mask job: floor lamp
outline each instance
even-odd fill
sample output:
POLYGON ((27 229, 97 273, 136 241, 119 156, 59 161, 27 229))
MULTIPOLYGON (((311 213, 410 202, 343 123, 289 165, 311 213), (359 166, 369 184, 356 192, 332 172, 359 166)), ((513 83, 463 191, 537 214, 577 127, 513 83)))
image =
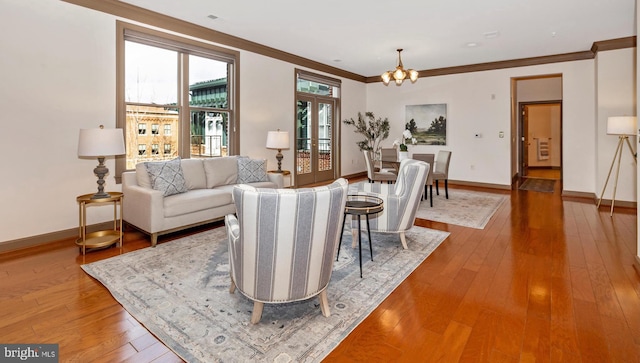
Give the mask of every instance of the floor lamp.
POLYGON ((616 160, 617 158, 617 163, 615 181, 611 205, 610 215, 612 216, 614 207, 616 193, 623 146, 624 143, 626 143, 632 156, 637 166, 636 154, 634 152, 629 140, 629 135, 636 135, 637 119, 635 116, 620 116, 616 117, 609 117, 607 121, 607 134, 612 135, 619 135, 619 141, 610 167, 609 172, 596 207, 599 208, 616 160))

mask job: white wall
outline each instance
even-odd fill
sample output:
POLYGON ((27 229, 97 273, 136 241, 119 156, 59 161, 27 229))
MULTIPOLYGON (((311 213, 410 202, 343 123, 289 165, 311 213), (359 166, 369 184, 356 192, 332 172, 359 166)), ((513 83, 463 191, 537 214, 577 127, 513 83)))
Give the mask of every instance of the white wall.
MULTIPOLYGON (((115 17, 56 0, 3 0, 0 16, 0 29, 5 36, 0 37, 0 48, 4 54, 0 58, 0 104, 3 129, 0 133, 0 150, 5 157, 3 176, 0 180, 0 222, 0 243, 75 228, 78 224, 78 207, 75 200, 76 196, 97 191, 96 178, 92 172, 98 161, 78 159, 77 154, 78 129, 97 127, 101 124, 115 128, 115 17)), ((275 166, 275 151, 264 148, 267 131, 278 128, 293 132, 294 118, 294 65, 243 51, 240 56, 241 118, 241 154, 268 159, 270 169, 275 166)), ((342 94, 342 119, 365 109, 365 84, 343 79, 342 94)), ((350 164, 360 154, 351 145, 355 145, 355 135, 349 130, 342 139, 342 174, 349 174, 364 170, 364 164, 350 164)), ((88 212, 88 224, 108 221, 112 216, 111 208, 91 208, 88 212)), ((294 150, 284 150, 284 168, 293 169, 294 150)), ((120 185, 116 185, 112 174, 107 177, 106 191, 121 191, 120 185)), ((107 160, 110 171, 115 172, 114 160, 107 160)))
POLYGON ((446 147, 421 145, 411 147, 409 152, 436 152, 441 148, 453 151, 450 167, 450 179, 507 186, 511 184, 511 111, 510 94, 511 78, 553 74, 563 74, 563 97, 564 173, 564 189, 569 191, 594 192, 595 129, 594 116, 595 103, 594 60, 569 62, 424 78, 419 79, 415 84, 406 83, 399 87, 392 85, 386 87, 380 83, 367 85, 367 99, 368 111, 372 111, 381 116, 386 116, 393 120, 392 133, 389 143, 399 136, 404 126, 405 105, 421 104, 446 103, 448 111, 447 128, 448 139, 446 147), (498 138, 501 131, 505 133, 505 138, 498 138), (480 133, 482 138, 474 138, 475 133, 480 133))
MULTIPOLYGON (((597 196, 599 197, 602 192, 619 140, 618 136, 606 134, 607 120, 609 116, 623 116, 636 115, 636 100, 635 48, 602 52, 598 53, 596 60, 597 70, 597 138, 596 142, 598 146, 597 163, 597 196)), ((636 201, 636 164, 630 153, 629 148, 625 143, 621 160, 616 195, 616 200, 631 201, 636 201)), ((614 166, 611 177, 607 185, 603 198, 610 200, 613 196, 615 181, 616 166, 614 166)), ((630 137, 630 141, 634 154, 637 147, 637 137, 630 137)))
MULTIPOLYGON (((275 158, 276 150, 265 150, 266 137, 267 131, 279 128, 290 132, 291 141, 295 135, 295 65, 276 60, 246 51, 241 51, 241 81, 240 86, 241 108, 240 113, 242 121, 241 130, 241 154, 255 157, 259 156, 267 158, 270 170, 277 168, 277 162, 275 158)), ((362 171, 364 167, 364 162, 358 149, 355 145, 357 138, 350 128, 345 128, 341 120, 355 116, 358 111, 364 111, 365 105, 365 84, 347 79, 342 79, 341 92, 341 112, 338 127, 342 128, 342 141, 339 147, 341 151, 341 175, 347 175, 362 171)), ((294 171, 295 152, 293 140, 290 149, 282 150, 283 156, 282 169, 294 171)), ((317 71, 307 69, 308 71, 328 75, 317 71)))
MULTIPOLYGON (((0 222, 0 241, 4 241, 77 227, 78 209, 75 199, 80 194, 91 193, 97 190, 96 178, 92 172, 98 161, 80 159, 76 156, 79 128, 95 128, 102 124, 109 128, 115 127, 115 49, 114 44, 115 24, 112 17, 58 1, 18 0, 4 0, 0 14, 0 48, 3 54, 0 58, 0 102, 2 130, 0 134, 0 150, 4 158, 2 179, 0 177, 0 222)), ((87 219, 89 223, 108 220, 112 215, 110 208, 89 208, 87 219)), ((122 190, 110 174, 107 178, 106 189, 113 192, 122 190)), ((110 170, 116 170, 112 159, 106 163, 110 170)))
MULTIPOLYGON (((640 215, 636 212, 637 216, 636 231, 637 241, 635 262, 636 272, 640 274, 640 233, 637 232, 640 231, 640 215)), ((637 106, 640 102, 640 92, 638 92, 638 87, 640 87, 640 77, 637 70, 640 66, 640 61, 637 56, 637 47, 636 49, 636 57, 635 66, 636 72, 635 77, 636 85, 635 89, 636 95, 635 99, 636 105, 636 112, 637 110, 637 106)), ((636 3, 636 34, 640 34, 640 22, 638 22, 640 15, 640 9, 637 5, 637 0, 636 3)), ((640 168, 636 168, 636 192, 640 187, 640 168)), ((640 138, 640 125, 638 131, 638 138, 640 138)))

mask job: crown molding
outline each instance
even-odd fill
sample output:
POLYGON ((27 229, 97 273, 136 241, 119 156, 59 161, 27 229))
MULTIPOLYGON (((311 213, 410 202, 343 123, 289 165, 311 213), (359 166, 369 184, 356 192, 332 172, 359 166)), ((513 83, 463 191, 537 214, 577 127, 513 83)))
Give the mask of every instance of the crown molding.
MULTIPOLYGON (((116 0, 61 0, 68 3, 110 14, 118 17, 191 36, 219 44, 255 53, 303 67, 345 78, 366 83, 374 83, 381 82, 380 76, 364 76, 305 58, 257 43, 151 11, 116 0)), ((594 42, 590 50, 554 55, 484 63, 434 69, 420 70, 418 74, 420 78, 520 67, 572 61, 594 59, 598 52, 636 47, 636 36, 594 42)))
POLYGON ((636 47, 637 40, 636 36, 632 36, 628 37, 614 39, 594 42, 591 48, 591 52, 595 55, 597 52, 615 50, 627 48, 631 48, 636 47))
MULTIPOLYGON (((419 71, 420 78, 447 75, 474 72, 520 67, 580 60, 593 59, 595 54, 590 51, 577 52, 555 55, 535 57, 493 62, 484 63, 450 67, 419 71)), ((366 83, 382 82, 380 76, 372 76, 366 78, 366 83)))
POLYGON ((365 82, 365 76, 360 75, 273 48, 244 39, 158 13, 116 0, 62 0, 62 1, 144 24, 175 32, 219 44, 255 53, 279 60, 337 76, 361 82, 365 82))

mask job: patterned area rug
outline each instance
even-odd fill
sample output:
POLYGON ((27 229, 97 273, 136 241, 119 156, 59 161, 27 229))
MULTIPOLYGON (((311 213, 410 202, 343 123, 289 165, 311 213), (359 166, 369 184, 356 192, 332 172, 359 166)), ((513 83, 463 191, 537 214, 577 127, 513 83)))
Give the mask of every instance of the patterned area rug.
POLYGON ((358 249, 351 249, 351 233, 344 233, 339 260, 335 265, 328 291, 331 316, 326 318, 322 316, 317 298, 301 302, 274 305, 266 303, 261 321, 255 325, 249 323, 253 303, 237 291, 234 295, 229 293, 229 268, 225 228, 219 228, 202 233, 82 266, 85 271, 103 284, 123 307, 174 352, 188 362, 236 362, 256 361, 279 362, 303 362, 320 361, 365 318, 447 237, 449 233, 414 226, 407 234, 408 250, 403 250, 398 235, 373 233, 373 261, 371 261, 365 232, 363 236, 363 279, 359 275, 358 249))
POLYGON ((521 190, 525 190, 541 192, 553 193, 556 180, 535 178, 527 178, 525 182, 518 188, 521 190))
POLYGON ((508 199, 508 195, 479 192, 449 188, 449 199, 446 199, 443 188, 441 188, 439 196, 435 194, 435 189, 433 196, 433 207, 430 207, 430 202, 424 199, 420 204, 417 214, 418 218, 434 221, 479 229, 483 229, 493 215, 504 201, 508 199))

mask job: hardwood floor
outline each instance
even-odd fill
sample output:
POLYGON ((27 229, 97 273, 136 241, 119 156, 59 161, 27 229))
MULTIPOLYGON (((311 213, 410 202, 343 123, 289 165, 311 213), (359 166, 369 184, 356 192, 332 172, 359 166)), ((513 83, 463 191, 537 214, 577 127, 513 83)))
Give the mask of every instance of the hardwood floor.
MULTIPOLYGON (((326 362, 531 362, 640 362, 640 278, 632 266, 636 249, 636 209, 616 208, 612 219, 606 207, 597 211, 592 201, 561 199, 559 180, 554 193, 484 190, 510 194, 511 200, 502 205, 485 229, 480 230, 420 220, 419 225, 451 232, 450 236, 362 323, 326 358, 326 362)), ((117 248, 92 252, 83 257, 70 239, 39 247, 0 255, 0 343, 59 343, 61 362, 180 362, 178 358, 125 311, 101 284, 86 275, 80 268, 81 264, 110 257, 122 252, 117 248)), ((149 246, 148 237, 128 229, 122 253, 149 246)), ((160 238, 160 244, 181 237, 183 233, 160 238)))
POLYGON ((525 177, 557 180, 561 179, 561 169, 543 168, 528 168, 526 171, 526 175, 525 177))

